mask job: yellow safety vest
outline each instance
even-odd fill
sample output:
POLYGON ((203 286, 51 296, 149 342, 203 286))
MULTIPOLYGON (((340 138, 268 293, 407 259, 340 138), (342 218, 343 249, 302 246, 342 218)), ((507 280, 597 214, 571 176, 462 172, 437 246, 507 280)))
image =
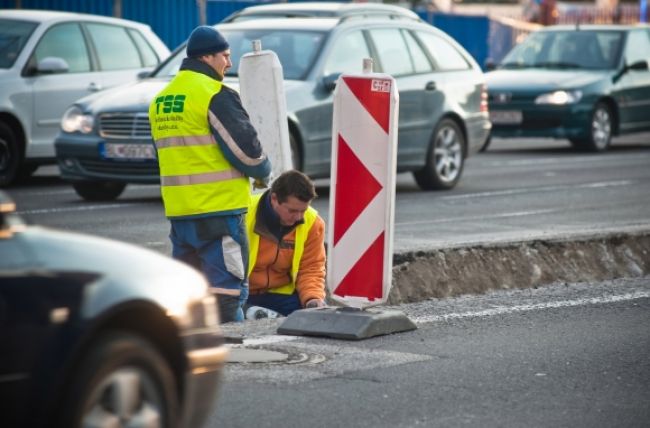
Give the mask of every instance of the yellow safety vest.
MULTIPOLYGON (((318 216, 317 211, 310 205, 304 215, 304 223, 297 226, 295 236, 294 253, 292 261, 291 274, 291 283, 282 286, 269 289, 268 292, 286 295, 290 295, 294 293, 295 289, 295 283, 308 234, 318 216)), ((260 236, 254 232, 255 221, 259 204, 262 194, 252 196, 251 203, 246 218, 246 223, 249 242, 249 257, 248 276, 251 273, 255 264, 259 248, 260 236)))
POLYGON ((175 77, 153 100, 149 108, 149 116, 152 134, 156 146, 160 170, 162 196, 167 217, 176 217, 228 211, 247 208, 250 200, 250 184, 248 178, 229 163, 213 137, 208 121, 208 109, 212 97, 222 89, 222 83, 206 75, 188 70, 182 70, 175 77))

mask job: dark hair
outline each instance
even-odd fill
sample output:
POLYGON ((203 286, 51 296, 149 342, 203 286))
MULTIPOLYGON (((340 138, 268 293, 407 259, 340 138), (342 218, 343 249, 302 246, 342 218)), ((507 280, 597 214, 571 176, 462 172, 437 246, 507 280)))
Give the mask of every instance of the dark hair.
POLYGON ((290 170, 282 173, 278 178, 274 180, 271 186, 271 192, 276 194, 277 199, 280 204, 286 202, 289 196, 293 196, 303 202, 310 202, 317 196, 314 185, 310 178, 308 176, 297 170, 290 170))

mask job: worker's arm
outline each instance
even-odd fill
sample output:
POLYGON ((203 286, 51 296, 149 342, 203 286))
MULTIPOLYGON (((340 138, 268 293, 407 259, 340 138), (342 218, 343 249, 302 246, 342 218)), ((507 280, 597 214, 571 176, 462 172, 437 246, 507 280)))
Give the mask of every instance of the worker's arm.
POLYGON ((296 286, 302 306, 306 306, 311 300, 317 300, 324 304, 325 296, 325 268, 326 258, 324 241, 325 235, 325 223, 319 216, 309 231, 297 276, 296 286))
POLYGON ((256 131, 253 126, 247 113, 241 103, 239 95, 230 88, 223 86, 220 92, 212 98, 208 113, 209 122, 214 136, 226 159, 238 170, 247 176, 260 179, 268 177, 271 172, 271 164, 263 150, 256 131))

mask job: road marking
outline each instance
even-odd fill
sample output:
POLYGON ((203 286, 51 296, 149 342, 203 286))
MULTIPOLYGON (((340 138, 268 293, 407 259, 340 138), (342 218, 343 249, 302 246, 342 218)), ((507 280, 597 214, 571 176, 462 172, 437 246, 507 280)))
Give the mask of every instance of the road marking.
POLYGON ((454 320, 459 319, 489 317, 499 315, 538 310, 562 308, 591 305, 626 301, 646 298, 650 298, 650 292, 644 291, 629 293, 618 295, 579 299, 514 306, 508 307, 504 306, 477 311, 415 317, 410 318, 416 323, 420 324, 454 320))
POLYGON ((299 339, 299 336, 271 335, 268 336, 260 337, 256 338, 244 339, 243 343, 245 347, 246 346, 253 346, 266 345, 284 342, 291 341, 299 339))
POLYGON ((38 209, 33 210, 17 211, 17 214, 22 215, 44 214, 65 212, 84 211, 90 211, 104 209, 110 209, 128 207, 136 205, 132 203, 120 203, 118 204, 94 205, 86 205, 75 207, 62 207, 58 208, 38 209))
POLYGON ((460 220, 464 221, 494 219, 501 218, 519 217, 533 215, 546 214, 566 211, 566 209, 544 209, 540 210, 534 210, 514 212, 490 215, 481 215, 458 218, 446 218, 434 220, 428 220, 409 222, 395 222, 395 226, 409 226, 427 224, 458 222, 460 220))
POLYGON ((586 163, 605 163, 610 164, 615 160, 646 162, 649 155, 646 153, 635 153, 630 155, 613 155, 599 156, 555 157, 543 158, 525 159, 498 161, 490 161, 482 163, 482 165, 487 165, 491 167, 507 165, 508 166, 522 166, 546 164, 556 165, 561 164, 586 163))
POLYGON ((574 185, 564 185, 552 186, 532 187, 493 191, 454 195, 441 196, 436 199, 441 200, 465 199, 477 197, 485 197, 511 195, 522 194, 529 194, 532 192, 543 192, 572 189, 598 189, 608 187, 614 187, 625 186, 637 183, 639 181, 629 180, 619 180, 617 181, 613 181, 589 183, 574 185))

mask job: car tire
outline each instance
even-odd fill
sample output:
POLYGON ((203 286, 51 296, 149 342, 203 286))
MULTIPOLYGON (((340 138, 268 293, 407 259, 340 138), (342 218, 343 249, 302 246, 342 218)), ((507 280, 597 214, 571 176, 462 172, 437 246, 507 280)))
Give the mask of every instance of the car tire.
POLYGON ((22 161, 23 154, 17 137, 14 131, 8 124, 0 122, 0 187, 4 187, 7 186, 15 181, 18 175, 22 161))
POLYGON ((444 190, 451 189, 457 184, 461 177, 465 159, 464 153, 466 144, 464 136, 458 124, 453 119, 445 118, 440 121, 436 127, 431 140, 428 150, 425 167, 413 173, 416 182, 422 190, 444 190))
POLYGON ((81 181, 72 183, 74 189, 79 196, 88 201, 109 201, 114 200, 122 194, 126 186, 126 183, 93 181, 81 181))
POLYGON ((88 426, 158 426, 168 428, 177 427, 179 406, 175 379, 169 364, 154 346, 139 336, 124 332, 114 331, 105 334, 91 345, 90 352, 76 365, 74 378, 63 400, 61 426, 76 428, 88 426))
POLYGON ((600 102, 595 105, 590 117, 589 130, 589 137, 582 139, 570 139, 573 146, 580 150, 595 152, 603 152, 607 150, 611 144, 612 132, 614 126, 611 108, 607 104, 600 102))

